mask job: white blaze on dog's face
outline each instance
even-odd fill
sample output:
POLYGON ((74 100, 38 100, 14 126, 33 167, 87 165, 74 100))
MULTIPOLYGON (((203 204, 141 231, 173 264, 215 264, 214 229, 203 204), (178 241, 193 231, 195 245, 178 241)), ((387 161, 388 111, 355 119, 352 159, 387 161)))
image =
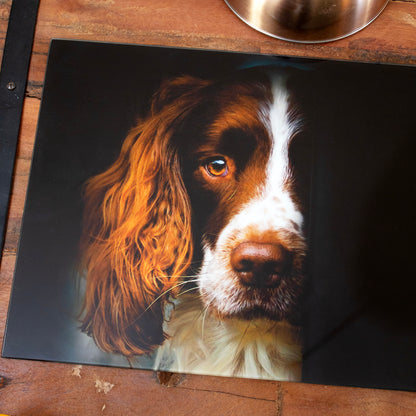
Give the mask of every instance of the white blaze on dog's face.
POLYGON ((297 202, 289 159, 289 145, 299 125, 291 109, 289 95, 281 80, 277 79, 262 88, 258 85, 253 86, 235 94, 223 91, 221 111, 215 114, 208 137, 200 147, 198 153, 201 163, 195 174, 202 193, 211 196, 202 199, 201 211, 206 211, 207 225, 203 233, 203 260, 197 283, 203 303, 213 313, 221 317, 236 317, 247 319, 263 317, 274 320, 295 320, 299 305, 298 300, 302 287, 302 267, 305 250, 305 241, 302 233, 303 217, 297 202))

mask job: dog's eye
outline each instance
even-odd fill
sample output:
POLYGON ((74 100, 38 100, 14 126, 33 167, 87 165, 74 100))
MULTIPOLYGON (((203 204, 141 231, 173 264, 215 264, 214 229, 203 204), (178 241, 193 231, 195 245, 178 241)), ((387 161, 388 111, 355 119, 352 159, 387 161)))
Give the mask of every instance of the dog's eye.
POLYGON ((212 158, 206 162, 205 167, 206 171, 212 176, 217 177, 223 177, 227 175, 229 171, 226 159, 222 157, 218 157, 212 158))

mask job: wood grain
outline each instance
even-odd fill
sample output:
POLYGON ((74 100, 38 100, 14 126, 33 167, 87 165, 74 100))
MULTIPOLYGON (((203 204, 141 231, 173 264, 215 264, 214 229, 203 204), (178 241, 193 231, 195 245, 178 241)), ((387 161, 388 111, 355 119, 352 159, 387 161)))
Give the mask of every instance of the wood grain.
MULTIPOLYGON (((290 43, 270 38, 251 29, 236 18, 223 1, 156 0, 41 0, 22 121, 5 246, 0 268, 0 339, 4 331, 28 178, 49 44, 51 38, 64 38, 252 52, 412 65, 416 64, 416 4, 415 0, 391 2, 379 18, 366 29, 346 39, 326 44, 306 45, 290 43)), ((100 415, 152 415, 229 415, 252 414, 284 416, 347 415, 415 415, 416 399, 415 393, 298 384, 187 375, 156 374, 146 371, 5 359, 0 359, 0 412, 12 415, 73 415, 77 414, 100 415)), ((0 0, 0 50, 3 48, 11 0, 0 0)))

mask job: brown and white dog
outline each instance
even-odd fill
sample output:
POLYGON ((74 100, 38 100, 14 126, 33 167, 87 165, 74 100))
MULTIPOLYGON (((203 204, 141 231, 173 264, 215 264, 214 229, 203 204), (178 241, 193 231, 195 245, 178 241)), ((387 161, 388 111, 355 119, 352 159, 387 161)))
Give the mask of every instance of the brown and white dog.
POLYGON ((90 180, 85 188, 86 201, 82 248, 83 257, 82 268, 87 280, 81 328, 92 337, 101 349, 131 357, 154 353, 154 369, 273 379, 300 380, 301 344, 299 326, 299 298, 302 291, 303 263, 306 247, 303 231, 303 217, 295 189, 289 157, 289 146, 300 124, 283 79, 277 76, 243 76, 221 81, 210 81, 183 76, 164 83, 153 98, 148 116, 137 124, 125 140, 118 158, 108 170, 90 180))

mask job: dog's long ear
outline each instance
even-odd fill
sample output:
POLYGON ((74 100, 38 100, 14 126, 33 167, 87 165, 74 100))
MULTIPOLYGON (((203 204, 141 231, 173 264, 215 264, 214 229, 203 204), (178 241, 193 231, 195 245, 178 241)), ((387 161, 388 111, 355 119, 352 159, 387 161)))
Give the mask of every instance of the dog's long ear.
POLYGON ((130 132, 123 145, 119 157, 107 171, 92 178, 86 185, 83 236, 81 241, 82 271, 87 280, 82 319, 82 330, 91 335, 101 349, 129 356, 150 352, 165 339, 162 327, 164 305, 169 294, 174 294, 174 286, 189 267, 192 255, 190 204, 181 176, 180 158, 171 138, 200 99, 200 90, 206 86, 207 82, 188 77, 181 77, 169 83, 165 83, 153 99, 149 116, 130 132))

